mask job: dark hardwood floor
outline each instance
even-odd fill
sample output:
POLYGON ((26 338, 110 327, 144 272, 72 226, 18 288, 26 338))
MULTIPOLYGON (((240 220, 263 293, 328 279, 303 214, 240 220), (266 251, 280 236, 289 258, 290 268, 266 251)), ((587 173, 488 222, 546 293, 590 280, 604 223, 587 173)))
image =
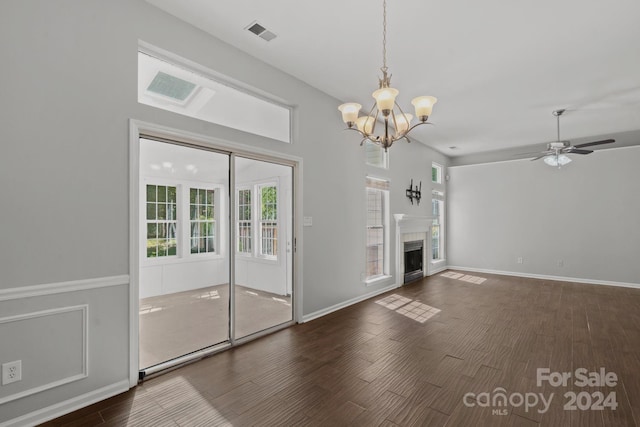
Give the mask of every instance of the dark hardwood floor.
POLYGON ((482 283, 435 275, 313 321, 290 328, 146 381, 132 390, 50 422, 48 426, 122 425, 151 426, 255 426, 414 426, 640 426, 640 289, 590 285, 473 273, 469 275, 488 279, 482 283), (604 370, 617 376, 617 380, 601 386, 583 386, 575 371, 584 367, 588 373, 604 370), (548 368, 549 373, 572 373, 566 384, 554 386, 550 381, 537 382, 538 368, 548 368), (391 295, 403 297, 395 305, 375 303, 391 295), (573 392, 578 397, 576 410, 567 409, 573 392), (397 311, 413 302, 412 311, 397 311), (540 399, 550 400, 546 412, 540 399), (602 411, 590 408, 604 402, 602 411), (501 404, 500 396, 507 398, 506 407, 501 404), (612 396, 618 408, 611 410, 612 396))

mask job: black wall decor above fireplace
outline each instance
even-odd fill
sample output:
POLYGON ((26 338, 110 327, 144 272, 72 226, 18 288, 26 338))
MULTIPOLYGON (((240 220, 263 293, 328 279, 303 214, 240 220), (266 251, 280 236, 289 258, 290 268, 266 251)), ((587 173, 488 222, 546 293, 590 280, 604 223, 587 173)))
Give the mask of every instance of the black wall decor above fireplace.
POLYGON ((404 242, 404 284, 423 277, 423 240, 416 240, 418 241, 404 242))

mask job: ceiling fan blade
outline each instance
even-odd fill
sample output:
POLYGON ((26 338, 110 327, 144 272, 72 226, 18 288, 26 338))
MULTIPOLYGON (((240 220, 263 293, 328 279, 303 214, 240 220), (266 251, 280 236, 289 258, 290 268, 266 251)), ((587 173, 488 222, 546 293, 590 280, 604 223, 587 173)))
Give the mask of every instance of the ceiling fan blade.
POLYGON ((589 154, 593 152, 593 150, 587 150, 581 149, 571 148, 567 150, 566 153, 577 154, 589 154))
POLYGON ((534 155, 538 155, 542 153, 539 151, 535 151, 537 152, 518 153, 513 155, 515 157, 528 157, 534 155))
POLYGON ((591 146, 599 145, 603 144, 607 144, 615 142, 615 140, 613 139, 609 139, 605 140, 597 141, 586 143, 580 144, 573 146, 576 148, 581 148, 591 146))

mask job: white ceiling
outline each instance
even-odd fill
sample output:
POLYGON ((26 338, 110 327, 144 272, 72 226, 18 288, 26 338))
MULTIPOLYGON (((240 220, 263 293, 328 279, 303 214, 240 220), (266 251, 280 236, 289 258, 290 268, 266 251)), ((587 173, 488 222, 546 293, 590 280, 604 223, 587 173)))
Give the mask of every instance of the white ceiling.
MULTIPOLYGON (((405 111, 411 111, 410 99, 419 95, 433 95, 439 99, 429 120, 436 125, 415 129, 417 139, 449 156, 466 156, 495 150, 545 148, 545 143, 556 140, 555 109, 566 108, 561 124, 561 138, 582 141, 620 135, 622 144, 640 144, 640 24, 640 2, 636 0, 539 0, 535 1, 489 0, 481 2, 473 0, 444 1, 387 0, 387 60, 393 86, 401 91, 397 101, 405 111)), ((374 100, 369 96, 377 87, 382 61, 382 0, 327 0, 314 2, 295 0, 243 0, 227 1, 195 0, 146 0, 154 5, 341 100, 360 102, 367 111, 374 100), (247 26, 256 20, 278 36, 268 43, 246 30, 247 26)), ((336 127, 344 126, 336 108, 336 127)))

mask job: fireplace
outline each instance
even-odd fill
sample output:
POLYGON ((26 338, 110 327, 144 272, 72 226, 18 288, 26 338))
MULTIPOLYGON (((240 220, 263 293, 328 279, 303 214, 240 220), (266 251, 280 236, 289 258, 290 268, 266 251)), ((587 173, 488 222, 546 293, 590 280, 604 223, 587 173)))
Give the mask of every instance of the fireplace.
POLYGON ((401 286, 405 283, 428 275, 430 263, 426 261, 430 258, 429 236, 431 232, 432 223, 434 218, 425 216, 415 216, 404 214, 394 214, 394 218, 396 223, 396 247, 395 257, 396 265, 396 285, 401 286), (406 253, 409 248, 409 252, 418 251, 423 255, 419 256, 417 252, 408 254, 412 260, 407 263, 406 253), (404 246, 407 242, 409 246, 404 246))
POLYGON ((404 242, 404 283, 408 283, 423 277, 424 276, 423 269, 423 240, 412 241, 404 242))

